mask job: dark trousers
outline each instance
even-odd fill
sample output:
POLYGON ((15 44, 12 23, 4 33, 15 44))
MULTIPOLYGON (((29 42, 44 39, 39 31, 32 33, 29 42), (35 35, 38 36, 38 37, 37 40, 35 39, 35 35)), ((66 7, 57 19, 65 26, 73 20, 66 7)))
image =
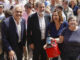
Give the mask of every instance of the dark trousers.
POLYGON ((33 60, 47 60, 47 56, 46 52, 43 48, 43 47, 45 43, 46 42, 42 40, 40 44, 42 44, 40 46, 36 47, 35 48, 33 51, 33 60))
POLYGON ((47 58, 47 56, 45 50, 42 49, 42 50, 35 49, 33 52, 33 60, 46 60, 47 58))
POLYGON ((54 58, 51 60, 58 60, 58 57, 54 58))
POLYGON ((4 53, 3 53, 1 54, 0 55, 0 60, 4 60, 4 53))
POLYGON ((78 57, 70 56, 63 56, 62 60, 77 60, 78 57))

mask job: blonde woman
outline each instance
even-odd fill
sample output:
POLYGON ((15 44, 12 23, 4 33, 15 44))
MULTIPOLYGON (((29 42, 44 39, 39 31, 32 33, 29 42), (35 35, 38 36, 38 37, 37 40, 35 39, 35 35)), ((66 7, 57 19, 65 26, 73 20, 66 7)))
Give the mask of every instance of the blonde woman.
POLYGON ((73 10, 74 15, 76 16, 77 14, 78 6, 77 5, 77 1, 75 0, 71 0, 70 2, 70 6, 73 10))

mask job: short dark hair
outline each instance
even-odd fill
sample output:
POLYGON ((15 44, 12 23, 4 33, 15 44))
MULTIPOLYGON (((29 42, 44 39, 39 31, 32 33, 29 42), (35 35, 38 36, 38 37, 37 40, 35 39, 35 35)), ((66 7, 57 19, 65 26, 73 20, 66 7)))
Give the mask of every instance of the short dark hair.
POLYGON ((66 2, 64 3, 69 4, 68 0, 63 0, 63 2, 66 2))
POLYGON ((31 8, 32 8, 32 4, 30 3, 26 3, 24 7, 31 8))
POLYGON ((72 19, 75 19, 78 23, 76 16, 70 16, 68 20, 69 23, 72 19))
POLYGON ((37 2, 35 6, 37 9, 39 5, 39 2, 37 2))
POLYGON ((10 16, 12 16, 12 14, 11 10, 5 10, 4 13, 6 18, 10 16))
POLYGON ((63 9, 62 5, 57 5, 57 9, 58 7, 60 10, 64 10, 63 9))

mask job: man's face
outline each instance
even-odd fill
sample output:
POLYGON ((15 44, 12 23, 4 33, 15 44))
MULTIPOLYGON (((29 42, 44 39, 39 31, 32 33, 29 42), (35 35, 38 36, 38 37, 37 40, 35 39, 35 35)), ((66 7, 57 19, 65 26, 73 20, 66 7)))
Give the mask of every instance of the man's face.
POLYGON ((0 6, 0 13, 3 13, 3 6, 0 6))
POLYGON ((68 5, 64 0, 63 5, 63 6, 65 10, 68 6, 68 5))
POLYGON ((0 0, 2 2, 4 2, 4 0, 0 0))
POLYGON ((54 5, 55 5, 55 0, 51 0, 51 4, 54 5))
POLYGON ((13 10, 13 15, 15 19, 20 19, 22 16, 22 8, 20 7, 16 7, 18 8, 15 8, 14 12, 13 10))
POLYGON ((45 6, 43 2, 42 4, 40 4, 38 8, 39 12, 40 13, 44 12, 45 8, 45 6))

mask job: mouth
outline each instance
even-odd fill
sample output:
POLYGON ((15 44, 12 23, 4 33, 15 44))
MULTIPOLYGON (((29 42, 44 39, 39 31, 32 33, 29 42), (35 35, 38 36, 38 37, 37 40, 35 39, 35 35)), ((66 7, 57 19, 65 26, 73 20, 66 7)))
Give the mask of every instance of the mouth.
POLYGON ((76 26, 76 24, 74 23, 72 23, 71 26, 76 26))

